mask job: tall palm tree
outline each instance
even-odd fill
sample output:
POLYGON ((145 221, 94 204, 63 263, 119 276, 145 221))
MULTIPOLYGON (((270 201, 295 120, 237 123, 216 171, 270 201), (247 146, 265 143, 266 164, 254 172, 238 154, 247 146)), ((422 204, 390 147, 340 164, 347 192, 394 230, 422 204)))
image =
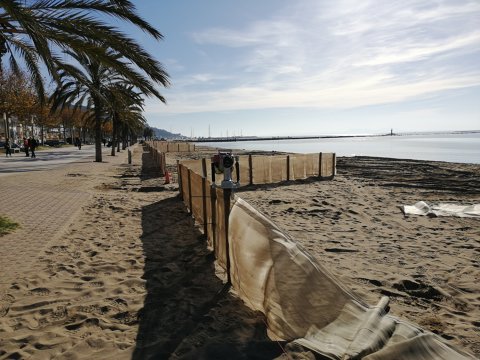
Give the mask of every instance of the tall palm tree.
MULTIPOLYGON (((164 101, 163 98, 153 86, 151 82, 145 80, 142 75, 134 72, 128 77, 126 77, 122 67, 111 67, 99 62, 97 58, 68 51, 66 52, 81 66, 69 65, 68 71, 64 70, 59 72, 61 83, 52 96, 54 108, 74 103, 77 108, 87 104, 89 108, 93 111, 95 122, 95 127, 96 161, 102 162, 102 148, 101 143, 103 122, 107 120, 110 108, 109 98, 113 84, 122 84, 123 87, 128 83, 130 87, 138 89, 142 93, 148 95, 153 95, 164 101)), ((104 50, 113 53, 113 49, 104 50)))
POLYGON ((112 144, 111 155, 115 156, 115 148, 117 144, 119 152, 119 126, 142 126, 147 123, 142 113, 143 109, 144 99, 139 92, 135 91, 134 87, 124 82, 117 82, 108 87, 106 96, 107 98, 109 111, 113 126, 112 137, 112 144))
POLYGON ((157 40, 163 39, 161 33, 136 14, 135 7, 131 1, 124 0, 0 0, 0 72, 2 68, 1 58, 9 53, 10 67, 16 72, 20 67, 16 56, 20 56, 28 70, 41 100, 45 93, 40 67, 42 62, 52 77, 60 84, 60 79, 66 80, 70 90, 75 85, 71 82, 79 82, 81 87, 89 89, 95 113, 95 133, 96 161, 102 162, 101 146, 102 96, 98 90, 93 90, 99 79, 90 76, 96 70, 110 68, 137 88, 147 96, 153 96, 165 103, 165 99, 154 85, 170 86, 168 76, 161 64, 157 61, 136 42, 113 26, 107 24, 103 19, 110 16, 135 25, 157 40), (67 54, 88 64, 87 74, 62 58, 59 53, 67 54))
MULTIPOLYGON (((2 65, 1 58, 8 53, 11 69, 18 69, 19 65, 16 56, 20 56, 28 69, 40 95, 43 99, 44 89, 39 60, 45 65, 51 76, 58 79, 57 72, 59 67, 67 71, 69 67, 59 54, 68 49, 80 54, 95 57, 100 62, 123 70, 127 79, 133 69, 125 65, 124 60, 145 71, 149 80, 164 86, 169 86, 168 76, 160 64, 135 41, 103 20, 110 16, 135 25, 157 40, 163 39, 161 33, 136 14, 136 10, 131 1, 124 0, 0 0, 0 70, 2 65), (113 52, 105 52, 105 46, 113 50, 113 52)), ((163 101, 157 92, 153 94, 163 101)))

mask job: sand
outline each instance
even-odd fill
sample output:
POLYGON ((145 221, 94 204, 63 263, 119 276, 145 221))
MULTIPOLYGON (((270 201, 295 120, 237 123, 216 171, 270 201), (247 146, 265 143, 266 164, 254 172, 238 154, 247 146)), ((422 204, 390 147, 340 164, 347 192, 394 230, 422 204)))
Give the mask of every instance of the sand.
MULTIPOLYGON (((217 274, 212 254, 206 249, 204 237, 187 213, 178 196, 178 184, 164 185, 149 156, 138 147, 131 166, 116 160, 100 172, 91 171, 87 176, 70 177, 90 195, 64 233, 38 253, 38 265, 26 269, 18 279, 0 286, 0 359, 232 359, 315 358, 311 352, 291 344, 272 342, 267 338, 263 315, 251 310, 224 286, 217 274)), ((477 219, 405 217, 397 206, 422 201, 480 202, 479 166, 421 162, 400 162, 369 158, 356 159, 340 158, 338 165, 338 176, 332 181, 313 181, 254 187, 240 191, 240 195, 268 215, 346 284, 373 305, 383 293, 391 297, 391 313, 414 322, 441 335, 450 343, 480 356, 480 284, 480 227, 477 219)), ((176 155, 169 156, 169 169, 174 171, 176 155)))
POLYGON ((450 343, 480 356, 480 218, 403 216, 400 205, 412 205, 421 199, 430 203, 446 202, 460 204, 480 203, 480 166, 476 165, 356 157, 338 159, 336 178, 332 181, 313 181, 277 186, 258 186, 251 190, 241 192, 240 196, 254 205, 285 230, 345 284, 371 304, 375 304, 382 295, 390 296, 391 314, 418 324, 440 335, 450 343))
MULTIPOLYGON (((38 254, 37 264, 20 269, 7 269, 2 267, 2 271, 15 272, 17 279, 0 285, 0 359, 119 359, 218 358, 247 359, 252 354, 261 358, 273 358, 282 353, 281 347, 267 338, 262 316, 246 307, 238 298, 224 289, 224 285, 216 274, 214 259, 206 247, 205 239, 188 214, 178 196, 178 184, 163 186, 164 180, 150 162, 150 156, 139 148, 134 153, 133 166, 106 157, 107 164, 101 164, 90 172, 79 164, 58 177, 60 183, 68 179, 72 188, 75 182, 89 197, 60 237, 46 241, 43 249, 37 248, 38 254)), ((1 247, 0 257, 7 257, 8 248, 1 247)), ((33 239, 31 246, 35 246, 42 239, 33 239)))

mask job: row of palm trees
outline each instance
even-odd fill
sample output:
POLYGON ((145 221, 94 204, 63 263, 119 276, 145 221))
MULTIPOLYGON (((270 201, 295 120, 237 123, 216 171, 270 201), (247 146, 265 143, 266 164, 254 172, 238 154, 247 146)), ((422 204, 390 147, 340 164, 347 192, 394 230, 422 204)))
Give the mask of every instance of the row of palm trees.
MULTIPOLYGON (((154 97, 165 102, 157 87, 169 87, 168 75, 160 63, 156 60, 135 41, 116 27, 109 24, 104 19, 115 18, 136 26, 157 40, 163 39, 161 33, 138 15, 132 2, 127 0, 0 0, 0 73, 4 68, 7 59, 10 70, 16 72, 23 67, 27 69, 39 99, 46 99, 45 83, 41 69, 43 65, 55 85, 55 89, 49 99, 53 110, 67 107, 80 108, 86 106, 91 112, 95 131, 96 161, 102 162, 102 124, 107 120, 113 123, 113 138, 117 140, 120 124, 125 128, 147 123, 143 116, 144 96, 154 97)), ((112 145, 113 155, 115 150, 112 145)))

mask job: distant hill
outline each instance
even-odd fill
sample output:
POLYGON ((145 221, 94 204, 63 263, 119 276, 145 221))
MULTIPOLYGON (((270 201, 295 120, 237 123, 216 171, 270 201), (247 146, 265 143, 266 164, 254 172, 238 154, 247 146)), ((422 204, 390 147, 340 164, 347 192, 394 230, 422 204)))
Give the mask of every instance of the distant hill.
POLYGON ((159 139, 185 139, 186 137, 179 133, 177 134, 172 133, 167 131, 163 129, 160 129, 153 127, 152 128, 154 132, 154 136, 159 139))

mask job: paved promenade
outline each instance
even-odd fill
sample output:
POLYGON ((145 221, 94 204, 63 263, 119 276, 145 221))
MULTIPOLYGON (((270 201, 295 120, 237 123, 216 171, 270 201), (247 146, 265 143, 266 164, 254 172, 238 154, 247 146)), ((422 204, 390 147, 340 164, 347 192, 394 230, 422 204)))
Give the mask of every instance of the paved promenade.
MULTIPOLYGON (((21 228, 10 234, 0 237, 0 292, 13 281, 21 278, 26 271, 35 267, 38 258, 46 247, 54 243, 65 231, 91 197, 89 190, 101 183, 102 176, 112 165, 126 162, 126 151, 121 152, 119 156, 113 157, 109 156, 105 148, 103 163, 95 163, 93 154, 89 157, 78 159, 71 163, 61 165, 52 163, 52 168, 48 170, 28 171, 24 169, 17 172, 2 173, 2 167, 5 163, 0 163, 0 214, 20 224, 21 228)), ((48 161, 44 161, 42 167, 48 169, 48 161)), ((37 158, 42 158, 42 152, 37 152, 37 158)))

